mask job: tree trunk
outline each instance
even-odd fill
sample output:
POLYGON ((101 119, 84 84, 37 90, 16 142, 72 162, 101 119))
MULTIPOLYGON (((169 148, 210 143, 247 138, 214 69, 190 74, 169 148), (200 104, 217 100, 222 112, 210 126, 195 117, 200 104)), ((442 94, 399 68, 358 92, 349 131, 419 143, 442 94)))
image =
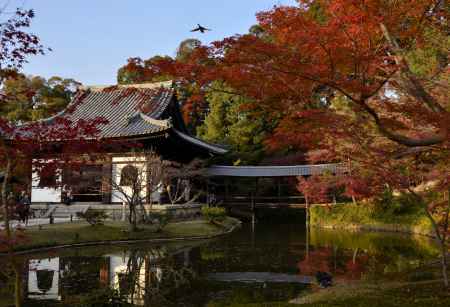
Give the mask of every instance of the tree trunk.
POLYGON ((446 211, 444 223, 443 226, 444 230, 441 235, 439 230, 439 226, 434 218, 428 209, 428 205, 422 197, 409 187, 408 190, 416 199, 419 203, 423 205, 425 213, 429 220, 433 228, 436 237, 438 241, 441 248, 441 266, 444 284, 448 289, 449 285, 448 276, 447 272, 448 260, 447 256, 448 250, 446 242, 447 240, 447 233, 449 224, 450 204, 450 188, 448 191, 448 205, 446 211))
POLYGON ((131 204, 130 202, 129 207, 129 214, 128 221, 129 219, 130 230, 131 232, 135 232, 137 230, 136 221, 136 209, 135 204, 131 204))
POLYGON ((10 218, 9 206, 8 201, 7 188, 11 170, 11 159, 7 158, 3 181, 2 185, 1 196, 1 204, 3 209, 4 215, 4 228, 5 226, 6 237, 8 241, 11 239, 10 218))
POLYGON ((447 246, 444 241, 444 244, 441 244, 441 251, 442 257, 441 264, 442 274, 444 282, 445 287, 448 288, 449 286, 448 276, 447 272, 448 264, 447 254, 448 250, 447 251, 447 246))
MULTIPOLYGON (((447 220, 445 224, 447 225, 444 230, 442 236, 439 230, 439 227, 431 214, 428 210, 428 208, 424 201, 423 203, 425 207, 426 214, 431 223, 437 239, 441 248, 441 266, 444 284, 447 289, 449 285, 447 271, 447 254, 446 233, 448 226, 448 222, 449 212, 447 209, 446 220, 447 220)), ((449 202, 449 210, 450 208, 450 200, 449 202)))
POLYGON ((21 271, 18 264, 17 263, 13 263, 14 270, 15 276, 15 307, 21 307, 22 305, 22 286, 21 271))
POLYGON ((130 230, 130 232, 134 232, 135 231, 133 223, 133 211, 132 204, 128 204, 129 208, 129 214, 128 219, 130 230))
POLYGON ((441 264, 442 266, 442 271, 444 282, 445 287, 449 287, 448 275, 447 274, 448 260, 447 255, 448 251, 447 242, 447 235, 449 223, 450 207, 450 189, 448 189, 447 194, 447 206, 444 223, 444 230, 442 236, 441 248, 442 258, 441 264))

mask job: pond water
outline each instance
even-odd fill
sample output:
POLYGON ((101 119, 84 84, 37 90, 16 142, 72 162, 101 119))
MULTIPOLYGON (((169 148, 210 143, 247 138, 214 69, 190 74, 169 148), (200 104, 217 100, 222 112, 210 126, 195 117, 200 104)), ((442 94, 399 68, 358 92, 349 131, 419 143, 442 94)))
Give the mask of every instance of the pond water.
MULTIPOLYGON (((244 224, 241 229, 225 237, 210 241, 155 245, 130 245, 74 249, 25 256, 15 260, 21 270, 20 277, 25 306, 230 306, 234 304, 254 302, 258 305, 267 302, 286 301, 301 295, 311 286, 306 284, 317 271, 331 272, 335 280, 344 281, 390 278, 391 274, 410 270, 438 256, 438 249, 429 239, 382 233, 357 233, 316 229, 306 230, 302 224, 257 223, 253 228, 251 224, 244 224)), ((8 306, 14 302, 14 276, 7 263, 0 263, 0 306, 8 306)))

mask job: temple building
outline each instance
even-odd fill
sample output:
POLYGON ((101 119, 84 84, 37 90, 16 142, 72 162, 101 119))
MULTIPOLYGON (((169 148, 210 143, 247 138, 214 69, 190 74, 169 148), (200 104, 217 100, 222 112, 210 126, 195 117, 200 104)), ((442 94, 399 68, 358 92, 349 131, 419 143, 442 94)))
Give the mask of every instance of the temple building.
MULTIPOLYGON (((78 94, 65 110, 46 120, 50 122, 58 117, 64 117, 73 121, 103 117, 108 123, 99 126, 100 132, 97 138, 104 140, 134 142, 139 143, 143 149, 152 150, 166 160, 187 163, 195 158, 206 159, 213 156, 226 154, 227 148, 205 142, 189 134, 180 111, 180 106, 171 82, 154 83, 133 85, 121 85, 110 87, 86 87, 78 94)), ((106 161, 85 163, 77 169, 63 169, 53 177, 49 175, 42 179, 34 172, 32 176, 31 198, 32 204, 43 204, 60 203, 64 201, 64 189, 70 187, 73 201, 80 203, 101 204, 120 203, 120 199, 110 184, 104 184, 116 180, 115 185, 127 184, 122 175, 137 168, 146 166, 130 154, 134 149, 129 148, 128 152, 122 148, 117 148, 110 146, 106 155, 106 161)), ((152 201, 158 201, 161 196, 159 191, 153 191, 146 197, 152 197, 152 201)))

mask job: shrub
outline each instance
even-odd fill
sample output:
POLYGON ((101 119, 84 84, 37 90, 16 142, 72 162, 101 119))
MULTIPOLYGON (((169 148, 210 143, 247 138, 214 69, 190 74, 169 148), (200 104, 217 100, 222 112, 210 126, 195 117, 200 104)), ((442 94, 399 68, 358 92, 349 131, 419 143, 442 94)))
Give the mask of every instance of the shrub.
POLYGON ((207 219, 210 223, 220 222, 224 220, 226 216, 226 212, 224 208, 216 207, 203 207, 202 210, 202 214, 206 220, 207 219))
POLYGON ((165 226, 169 223, 170 219, 170 216, 166 213, 154 212, 152 213, 151 214, 151 220, 154 221, 156 220, 157 228, 156 232, 161 232, 165 226))
POLYGON ((374 204, 375 208, 375 217, 380 217, 393 216, 391 217, 406 215, 413 215, 419 212, 421 213, 423 209, 420 204, 418 204, 415 198, 411 195, 402 193, 396 196, 394 196, 390 191, 383 193, 379 198, 375 200, 374 204))
POLYGON ((433 272, 425 271, 422 272, 418 271, 419 272, 414 272, 408 276, 409 281, 414 282, 422 281, 431 280, 435 279, 433 272))
POLYGON ((105 211, 101 210, 88 209, 86 212, 78 212, 76 213, 77 217, 86 220, 89 224, 93 226, 98 225, 104 225, 104 221, 107 217, 107 213, 106 215, 105 211))

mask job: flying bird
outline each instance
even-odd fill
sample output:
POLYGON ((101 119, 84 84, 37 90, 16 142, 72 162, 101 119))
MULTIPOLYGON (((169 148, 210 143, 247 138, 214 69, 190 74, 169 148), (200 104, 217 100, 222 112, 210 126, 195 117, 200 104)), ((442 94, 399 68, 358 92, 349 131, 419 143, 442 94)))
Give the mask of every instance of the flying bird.
POLYGON ((197 27, 190 31, 193 32, 198 32, 205 33, 207 31, 211 31, 211 29, 209 29, 200 25, 201 24, 197 24, 197 27))

